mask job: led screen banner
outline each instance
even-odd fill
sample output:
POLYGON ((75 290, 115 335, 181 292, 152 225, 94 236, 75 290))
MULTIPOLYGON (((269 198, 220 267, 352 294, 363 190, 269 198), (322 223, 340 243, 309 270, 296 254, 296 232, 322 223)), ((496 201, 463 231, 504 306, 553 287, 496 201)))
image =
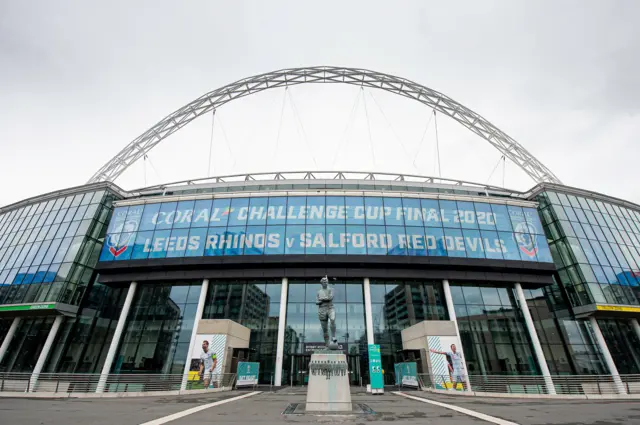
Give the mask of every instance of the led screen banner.
POLYGON ((553 262, 536 208, 478 202, 390 197, 326 196, 290 196, 283 197, 226 198, 207 200, 155 203, 115 208, 108 230, 100 260, 104 261, 208 256, 267 255, 378 255, 439 256, 553 262))

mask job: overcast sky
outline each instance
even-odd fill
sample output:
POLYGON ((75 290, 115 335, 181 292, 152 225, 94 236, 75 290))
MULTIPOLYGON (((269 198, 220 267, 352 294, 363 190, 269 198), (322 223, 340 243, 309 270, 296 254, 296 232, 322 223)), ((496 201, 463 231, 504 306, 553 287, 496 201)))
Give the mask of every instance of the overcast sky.
MULTIPOLYGON (((568 185, 581 187, 640 203, 637 169, 640 145, 640 1, 470 1, 466 2, 398 1, 251 1, 37 1, 1 0, 0 9, 0 206, 53 190, 85 183, 95 171, 138 135, 176 109, 207 92, 245 77, 282 68, 318 65, 348 66, 370 69, 408 78, 445 94, 477 112, 518 141, 568 185)), ((231 173, 284 170, 363 170, 438 175, 434 121, 427 126, 431 111, 422 104, 387 93, 350 86, 307 85, 265 92, 229 103, 218 110, 212 133, 211 115, 201 117, 151 150, 147 163, 136 163, 115 182, 127 190, 157 183, 231 173)), ((501 185, 524 191, 536 184, 512 163, 497 167, 501 154, 486 142, 445 116, 437 117, 441 176, 501 185)))

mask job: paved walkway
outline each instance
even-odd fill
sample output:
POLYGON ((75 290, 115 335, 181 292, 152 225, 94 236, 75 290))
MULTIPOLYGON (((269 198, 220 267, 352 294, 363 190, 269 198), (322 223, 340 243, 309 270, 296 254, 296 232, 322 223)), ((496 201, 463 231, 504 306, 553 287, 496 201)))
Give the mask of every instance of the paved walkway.
MULTIPOLYGON (((250 391, 237 391, 203 395, 110 399, 0 399, 0 424, 38 425, 45 424, 60 425, 65 424, 126 425, 146 424, 151 425, 188 425, 217 423, 222 424, 253 424, 264 425, 288 423, 339 423, 361 425, 372 422, 400 425, 474 425, 491 423, 445 407, 403 397, 388 392, 383 395, 376 396, 360 393, 353 394, 353 403, 367 403, 376 413, 372 415, 353 417, 329 416, 307 416, 281 415, 289 403, 305 403, 305 390, 286 388, 276 392, 265 392, 233 401, 227 401, 234 397, 249 395, 250 391), (201 410, 166 422, 174 414, 182 414, 190 409, 201 410)), ((640 401, 565 401, 458 397, 413 391, 406 394, 474 411, 496 418, 493 423, 505 425, 512 423, 523 425, 555 424, 560 425, 597 425, 640 424, 640 401)))

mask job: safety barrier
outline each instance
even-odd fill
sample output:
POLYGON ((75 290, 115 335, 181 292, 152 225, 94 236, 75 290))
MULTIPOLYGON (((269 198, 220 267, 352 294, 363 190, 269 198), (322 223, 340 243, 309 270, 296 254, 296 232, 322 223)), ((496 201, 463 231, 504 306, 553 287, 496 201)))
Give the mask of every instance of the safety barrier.
MULTIPOLYGON (((83 393, 96 393, 100 385, 101 374, 55 373, 42 373, 38 374, 24 373, 0 372, 0 392, 39 392, 72 394, 83 393)), ((107 393, 126 393, 137 392, 142 393, 176 391, 183 390, 184 375, 180 374, 109 374, 106 378, 102 392, 107 393)), ((215 374, 210 377, 209 389, 231 389, 235 383, 236 374, 215 374)), ((197 375, 190 374, 186 380, 186 390, 207 390, 204 385, 204 381, 197 375)))
MULTIPOLYGON (((640 374, 615 376, 609 375, 552 375, 551 379, 556 395, 603 395, 628 394, 640 394, 640 374)), ((550 394, 545 377, 538 375, 472 375, 468 376, 471 386, 470 391, 481 393, 527 394, 550 394)), ((429 389, 452 390, 453 384, 451 375, 439 375, 419 374, 418 380, 422 389, 429 389)), ((456 383, 457 391, 470 390, 465 388, 466 384, 463 379, 456 383)))

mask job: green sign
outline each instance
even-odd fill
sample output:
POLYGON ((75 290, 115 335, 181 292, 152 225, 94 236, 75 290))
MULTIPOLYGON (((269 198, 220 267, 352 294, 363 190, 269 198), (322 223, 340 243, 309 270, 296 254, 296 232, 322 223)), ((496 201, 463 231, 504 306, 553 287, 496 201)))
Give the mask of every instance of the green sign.
POLYGON ((395 381, 396 385, 408 386, 413 387, 418 387, 417 370, 417 364, 414 362, 405 362, 401 363, 397 363, 394 365, 395 377, 395 381))
POLYGON ((369 364, 369 369, 371 388, 372 390, 384 388, 384 383, 382 367, 380 350, 380 346, 376 344, 368 344, 369 364))
POLYGON ((237 381, 236 386, 249 386, 258 384, 258 379, 260 363, 256 362, 238 362, 237 381))
POLYGON ((55 302, 50 304, 30 304, 12 305, 0 306, 0 312, 22 311, 37 310, 46 310, 55 308, 55 302))

